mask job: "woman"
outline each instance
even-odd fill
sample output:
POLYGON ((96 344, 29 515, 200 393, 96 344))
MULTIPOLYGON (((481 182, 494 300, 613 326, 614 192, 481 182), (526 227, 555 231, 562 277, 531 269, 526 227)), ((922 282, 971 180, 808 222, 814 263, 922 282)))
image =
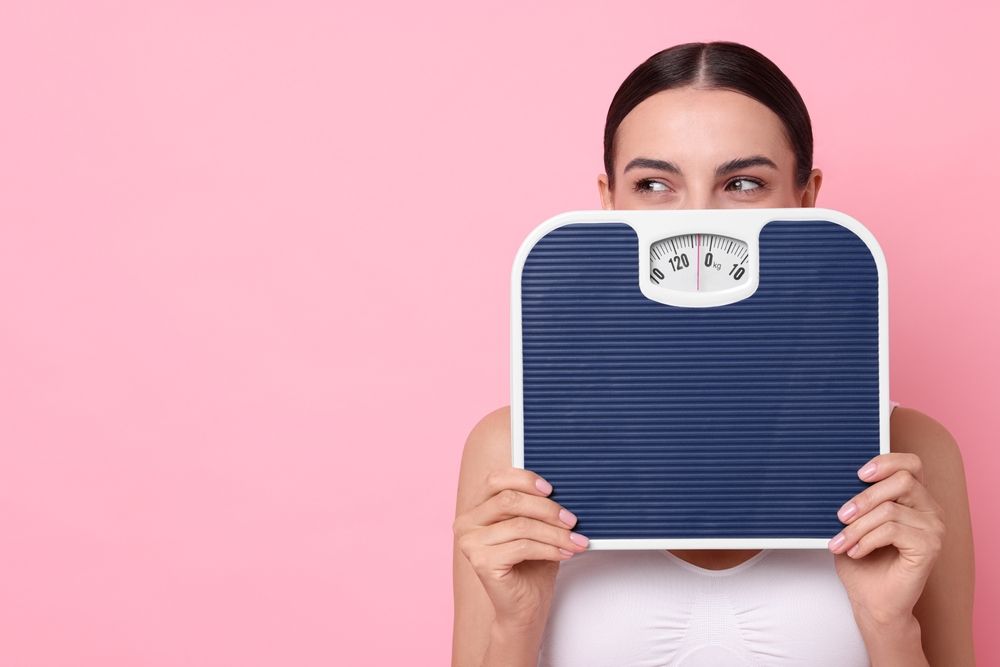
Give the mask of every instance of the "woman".
MULTIPOLYGON (((954 438, 927 414, 892 403, 889 453, 872 458, 857 474, 871 484, 837 512, 845 528, 830 540, 829 550, 586 551, 587 538, 572 531, 577 518, 548 497, 552 486, 532 471, 511 467, 509 405, 485 416, 470 432, 463 454, 454 527, 455 611, 453 665, 463 667, 537 665, 731 665, 735 664, 882 665, 974 665, 971 625, 974 569, 971 527, 962 460, 954 438)), ((751 48, 730 42, 682 44, 655 54, 629 75, 611 102, 604 137, 605 172, 597 180, 604 209, 814 207, 822 181, 822 171, 812 168, 812 132, 808 113, 795 87, 773 63, 751 48)))

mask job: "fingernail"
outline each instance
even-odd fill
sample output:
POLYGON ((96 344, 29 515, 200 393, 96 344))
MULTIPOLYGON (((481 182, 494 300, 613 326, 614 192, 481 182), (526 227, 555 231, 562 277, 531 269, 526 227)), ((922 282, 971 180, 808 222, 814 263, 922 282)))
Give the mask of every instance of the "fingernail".
POLYGON ((586 547, 589 543, 589 539, 582 535, 571 531, 570 536, 571 541, 572 541, 580 546, 586 547))
POLYGON ((857 544, 853 547, 847 552, 849 556, 853 557, 856 556, 859 550, 861 544, 857 544))
POLYGON ((559 513, 560 520, 568 526, 571 527, 575 525, 577 518, 574 514, 565 509, 561 509, 559 513))
POLYGON ((552 491, 552 487, 550 483, 543 479, 539 478, 540 479, 536 479, 535 485, 538 490, 547 495, 552 491))
POLYGON ((874 475, 877 468, 877 463, 871 463, 864 467, 860 470, 859 474, 862 479, 867 479, 874 475))
POLYGON ((845 541, 845 537, 843 533, 839 533, 835 538, 833 538, 830 542, 828 546, 833 551, 835 551, 841 547, 845 541))
POLYGON ((851 518, 857 511, 856 505, 852 501, 840 509, 838 515, 841 520, 845 521, 851 518))
POLYGON ((561 548, 559 548, 559 551, 565 556, 569 557, 574 555, 574 552, 561 548))

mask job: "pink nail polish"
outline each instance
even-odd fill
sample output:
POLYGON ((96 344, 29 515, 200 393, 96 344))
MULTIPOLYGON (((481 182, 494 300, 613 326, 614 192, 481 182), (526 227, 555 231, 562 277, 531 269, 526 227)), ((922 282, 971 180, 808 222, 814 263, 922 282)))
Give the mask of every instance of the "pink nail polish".
POLYGON ((572 527, 576 524, 577 518, 574 514, 565 509, 561 509, 559 513, 560 520, 569 527, 572 527))
POLYGON ((857 511, 856 505, 852 502, 845 506, 838 512, 838 516, 844 521, 846 521, 852 517, 857 511))
POLYGON ((572 541, 580 546, 586 547, 589 543, 589 539, 582 535, 571 531, 570 536, 571 541, 572 541))
POLYGON ((866 466, 862 468, 859 474, 862 479, 867 479, 874 475, 877 468, 877 463, 871 463, 866 466))
POLYGON ((535 483, 537 489, 547 495, 552 491, 552 487, 550 483, 543 479, 537 479, 535 483))
POLYGON ((831 550, 835 551, 842 546, 846 539, 843 533, 841 533, 831 540, 830 544, 828 545, 831 550))

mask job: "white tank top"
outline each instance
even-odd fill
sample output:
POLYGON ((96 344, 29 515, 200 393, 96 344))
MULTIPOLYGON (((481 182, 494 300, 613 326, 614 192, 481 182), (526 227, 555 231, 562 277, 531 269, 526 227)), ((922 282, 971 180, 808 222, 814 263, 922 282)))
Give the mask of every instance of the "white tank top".
POLYGON ((764 549, 743 563, 725 570, 710 570, 691 564, 665 550, 585 551, 560 564, 552 604, 539 655, 538 667, 710 667, 794 665, 850 667, 870 665, 866 647, 855 621, 848 597, 834 567, 834 555, 828 549, 764 549))

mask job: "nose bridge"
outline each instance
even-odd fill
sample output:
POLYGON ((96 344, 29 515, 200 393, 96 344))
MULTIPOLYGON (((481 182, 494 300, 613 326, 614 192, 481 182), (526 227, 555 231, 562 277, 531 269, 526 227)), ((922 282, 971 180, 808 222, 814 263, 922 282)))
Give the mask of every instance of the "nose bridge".
POLYGON ((712 198, 713 194, 711 186, 705 183, 693 182, 688 185, 684 203, 684 208, 691 209, 698 209, 715 208, 716 205, 712 198))

